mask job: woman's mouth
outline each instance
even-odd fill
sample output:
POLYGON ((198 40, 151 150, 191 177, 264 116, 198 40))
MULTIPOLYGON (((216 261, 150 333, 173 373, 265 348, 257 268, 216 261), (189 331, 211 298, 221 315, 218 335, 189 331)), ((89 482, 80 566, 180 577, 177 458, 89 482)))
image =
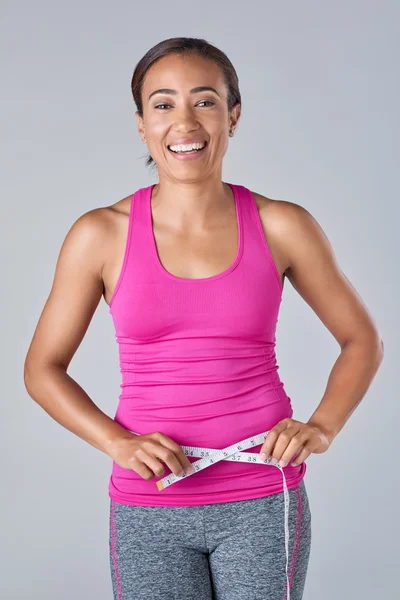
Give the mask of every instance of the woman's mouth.
POLYGON ((199 149, 195 149, 187 151, 179 151, 179 152, 171 150, 169 146, 168 145, 168 150, 170 154, 171 154, 176 158, 180 160, 186 160, 195 159, 201 156, 205 151, 209 143, 205 142, 203 148, 199 149))

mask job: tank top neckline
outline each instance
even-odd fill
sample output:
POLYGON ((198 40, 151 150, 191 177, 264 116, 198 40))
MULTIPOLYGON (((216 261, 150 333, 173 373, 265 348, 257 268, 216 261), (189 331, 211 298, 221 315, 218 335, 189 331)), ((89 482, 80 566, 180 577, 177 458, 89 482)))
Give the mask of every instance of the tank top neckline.
POLYGON ((148 233, 151 249, 151 253, 159 271, 166 277, 176 282, 196 284, 211 282, 222 278, 228 275, 237 267, 241 260, 243 252, 243 230, 242 215, 240 199, 240 192, 235 184, 224 182, 230 186, 233 192, 235 204, 238 236, 238 246, 235 260, 227 269, 220 273, 215 275, 203 278, 189 278, 179 277, 174 275, 165 269, 160 260, 158 254, 153 230, 151 205, 152 191, 156 184, 153 184, 147 188, 146 201, 146 209, 147 219, 146 228, 148 233))

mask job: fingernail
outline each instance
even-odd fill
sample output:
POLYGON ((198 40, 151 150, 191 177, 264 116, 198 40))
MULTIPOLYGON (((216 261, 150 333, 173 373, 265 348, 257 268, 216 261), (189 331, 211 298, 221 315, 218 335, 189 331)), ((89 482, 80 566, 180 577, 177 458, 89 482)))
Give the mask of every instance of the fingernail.
POLYGON ((280 460, 278 464, 283 468, 284 467, 286 467, 287 463, 285 461, 281 460, 280 460))
POLYGON ((265 461, 267 458, 267 456, 263 451, 260 455, 260 459, 263 461, 265 461))
POLYGON ((194 468, 191 466, 186 469, 186 474, 189 475, 194 473, 194 468))
POLYGON ((278 463, 277 459, 273 458, 271 460, 271 464, 273 465, 277 465, 278 463))

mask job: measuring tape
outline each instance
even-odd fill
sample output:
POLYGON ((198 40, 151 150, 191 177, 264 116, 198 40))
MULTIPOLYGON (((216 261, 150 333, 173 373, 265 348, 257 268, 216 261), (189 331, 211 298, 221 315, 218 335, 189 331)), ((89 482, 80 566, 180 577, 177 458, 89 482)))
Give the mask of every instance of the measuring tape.
MULTIPOLYGON (((272 464, 269 456, 264 462, 260 457, 259 453, 241 452, 243 450, 262 444, 270 431, 267 431, 250 437, 227 447, 223 449, 218 449, 189 446, 181 446, 187 456, 191 456, 202 457, 191 464, 195 471, 189 475, 185 473, 181 476, 172 473, 166 476, 156 483, 158 490, 160 491, 180 480, 194 475, 198 472, 222 460, 226 460, 238 462, 248 462, 266 465, 272 464)), ((289 502, 289 495, 285 475, 282 467, 278 465, 271 465, 277 467, 282 472, 284 488, 284 500, 285 516, 284 520, 285 534, 286 568, 287 592, 287 600, 290 600, 290 594, 288 574, 288 560, 289 528, 288 524, 289 502)))

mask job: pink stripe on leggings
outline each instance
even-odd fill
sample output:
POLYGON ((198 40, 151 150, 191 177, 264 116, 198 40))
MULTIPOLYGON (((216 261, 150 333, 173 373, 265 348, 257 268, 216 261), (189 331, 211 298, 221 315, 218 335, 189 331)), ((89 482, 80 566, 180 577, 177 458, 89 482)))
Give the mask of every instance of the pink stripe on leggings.
POLYGON ((118 596, 118 600, 123 600, 122 595, 122 590, 120 582, 118 564, 116 550, 116 537, 115 514, 115 504, 112 500, 112 518, 111 522, 112 546, 112 556, 113 560, 116 585, 118 596))
MULTIPOLYGON (((297 559, 300 542, 300 538, 302 521, 302 502, 300 490, 298 487, 296 490, 296 524, 294 544, 292 554, 292 558, 290 567, 289 572, 289 588, 291 588, 296 563, 297 559)), ((287 600, 287 590, 285 586, 284 596, 284 600, 287 600)))

